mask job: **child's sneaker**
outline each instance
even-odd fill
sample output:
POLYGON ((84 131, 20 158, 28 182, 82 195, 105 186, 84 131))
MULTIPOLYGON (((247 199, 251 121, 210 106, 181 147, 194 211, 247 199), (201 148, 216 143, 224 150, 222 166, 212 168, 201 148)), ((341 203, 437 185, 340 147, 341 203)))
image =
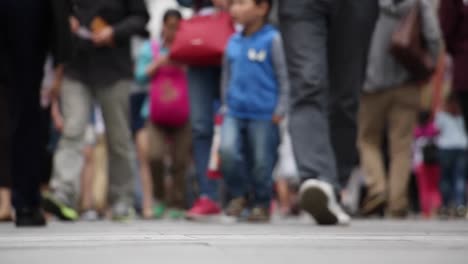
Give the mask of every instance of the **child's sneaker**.
POLYGON ((445 207, 440 207, 438 211, 438 215, 439 219, 444 220, 448 220, 450 217, 450 212, 449 208, 445 207))
POLYGON ((215 216, 217 216, 221 213, 221 209, 220 208, 215 202, 210 199, 206 197, 202 197, 196 201, 193 207, 187 212, 186 217, 187 219, 192 220, 201 220, 215 216))
POLYGON ((230 201, 229 205, 227 206, 226 213, 227 216, 232 217, 238 218, 241 217, 242 212, 245 210, 247 202, 246 203, 246 199, 241 197, 242 198, 236 198, 230 201))
POLYGON ((461 205, 456 208, 455 217, 458 218, 464 218, 466 215, 467 211, 466 207, 461 205))
POLYGON ((268 208, 258 207, 254 207, 256 208, 253 208, 250 214, 247 219, 248 222, 257 223, 265 223, 270 221, 270 213, 268 208))
POLYGON ((62 202, 55 198, 52 194, 48 193, 46 193, 45 195, 44 193, 43 203, 43 207, 46 212, 52 214, 61 220, 66 221, 74 221, 78 220, 79 216, 77 212, 66 204, 62 202))
POLYGON ((164 203, 160 203, 160 204, 155 205, 153 209, 154 217, 156 219, 162 219, 164 216, 166 211, 166 207, 164 203))
POLYGON ((91 222, 99 220, 99 214, 94 210, 85 210, 81 215, 81 220, 91 222))
POLYGON ((185 217, 185 212, 184 210, 176 209, 171 209, 168 211, 168 215, 170 219, 175 220, 179 220, 185 217))
POLYGON ((134 219, 136 214, 134 208, 130 206, 125 203, 120 202, 115 204, 112 208, 112 219, 113 221, 122 222, 126 222, 130 221, 134 219))

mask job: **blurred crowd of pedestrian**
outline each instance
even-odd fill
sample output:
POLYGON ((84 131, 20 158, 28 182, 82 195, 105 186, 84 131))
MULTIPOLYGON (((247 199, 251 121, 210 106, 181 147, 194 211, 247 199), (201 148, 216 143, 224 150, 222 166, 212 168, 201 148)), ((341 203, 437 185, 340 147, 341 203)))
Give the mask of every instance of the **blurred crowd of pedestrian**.
POLYGON ((5 0, 0 3, 0 221, 15 221, 17 226, 43 226, 47 216, 66 221, 109 219, 125 221, 135 218, 203 221, 214 218, 253 222, 269 222, 273 216, 292 217, 307 213, 320 225, 348 225, 352 217, 384 217, 467 218, 468 78, 468 0, 187 0, 169 1, 174 8, 158 10, 163 16, 150 16, 148 7, 155 3, 149 0, 5 0), (147 27, 150 18, 162 23, 156 33, 147 27), (223 46, 220 54, 207 56, 219 43, 223 46))

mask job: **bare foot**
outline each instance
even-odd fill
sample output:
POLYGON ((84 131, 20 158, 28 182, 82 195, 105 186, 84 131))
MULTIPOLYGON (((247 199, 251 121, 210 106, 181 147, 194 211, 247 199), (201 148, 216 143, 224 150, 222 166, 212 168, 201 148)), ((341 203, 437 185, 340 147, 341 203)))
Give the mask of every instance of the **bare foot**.
POLYGON ((155 218, 154 217, 153 211, 152 207, 148 208, 144 208, 142 212, 142 214, 143 218, 147 220, 155 218))
POLYGON ((0 222, 10 221, 14 220, 13 219, 12 215, 11 210, 3 209, 4 208, 0 209, 0 222))
POLYGON ((3 188, 1 189, 0 190, 0 221, 11 221, 12 219, 11 197, 11 193, 9 189, 5 189, 3 188))

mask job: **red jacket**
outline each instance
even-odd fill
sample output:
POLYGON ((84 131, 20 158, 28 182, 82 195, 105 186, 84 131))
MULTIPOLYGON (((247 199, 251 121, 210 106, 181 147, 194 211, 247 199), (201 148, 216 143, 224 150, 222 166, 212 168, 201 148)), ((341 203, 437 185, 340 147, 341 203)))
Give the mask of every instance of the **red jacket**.
POLYGON ((461 90, 468 91, 468 0, 441 0, 440 13, 441 26, 448 52, 453 57, 454 65, 454 71, 453 88, 456 90, 461 90))

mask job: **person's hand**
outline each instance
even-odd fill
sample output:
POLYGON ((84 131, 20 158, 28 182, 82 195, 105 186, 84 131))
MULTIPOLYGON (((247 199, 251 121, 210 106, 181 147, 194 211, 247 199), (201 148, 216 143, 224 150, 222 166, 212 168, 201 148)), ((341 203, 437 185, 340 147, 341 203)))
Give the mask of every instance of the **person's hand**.
POLYGON ((80 23, 78 19, 74 16, 71 16, 69 17, 70 29, 72 33, 77 33, 80 27, 80 23))
POLYGON ((53 102, 59 99, 61 91, 61 82, 58 80, 54 80, 51 85, 50 87, 46 87, 45 89, 42 89, 46 92, 41 95, 46 98, 48 102, 53 102))
POLYGON ((167 56, 159 56, 158 58, 151 63, 148 67, 146 71, 147 76, 153 76, 157 71, 160 67, 167 65, 171 63, 169 57, 167 56))
POLYGON ((51 115, 54 127, 58 132, 62 133, 64 128, 64 122, 63 118, 61 114, 59 105, 58 100, 54 100, 56 101, 52 101, 51 110, 51 115))
POLYGON ((108 26, 98 32, 94 33, 93 32, 92 39, 93 42, 96 46, 101 47, 106 46, 110 46, 113 44, 114 36, 114 31, 112 27, 110 26, 108 26))
POLYGON ((213 6, 214 6, 222 10, 226 10, 229 6, 229 4, 228 0, 212 0, 213 6))
POLYGON ((272 120, 274 124, 279 125, 283 119, 283 116, 278 115, 274 115, 272 119, 272 120))

